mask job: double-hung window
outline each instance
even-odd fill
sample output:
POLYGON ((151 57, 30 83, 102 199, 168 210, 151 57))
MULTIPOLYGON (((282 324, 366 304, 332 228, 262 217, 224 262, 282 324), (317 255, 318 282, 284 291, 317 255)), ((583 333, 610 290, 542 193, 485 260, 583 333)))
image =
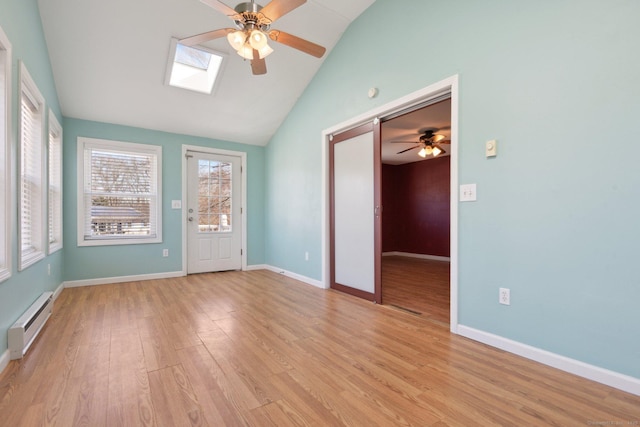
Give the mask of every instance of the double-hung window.
POLYGON ((20 94, 20 170, 19 197, 20 201, 19 220, 19 269, 23 270, 44 257, 45 239, 45 183, 44 140, 43 136, 45 101, 23 63, 21 63, 20 72, 20 81, 21 85, 20 94))
POLYGON ((63 247, 62 240, 62 128, 53 112, 49 109, 49 139, 48 143, 49 147, 49 165, 48 202, 49 206, 48 219, 48 232, 49 254, 61 249, 63 247))
POLYGON ((10 167, 10 137, 11 133, 10 129, 11 93, 11 65, 12 55, 10 42, 0 27, 0 282, 10 277, 11 273, 11 257, 10 200, 11 202, 10 191, 11 176, 10 167))
POLYGON ((162 150, 160 146, 94 139, 78 137, 78 246, 153 243, 161 242, 161 178, 162 150))

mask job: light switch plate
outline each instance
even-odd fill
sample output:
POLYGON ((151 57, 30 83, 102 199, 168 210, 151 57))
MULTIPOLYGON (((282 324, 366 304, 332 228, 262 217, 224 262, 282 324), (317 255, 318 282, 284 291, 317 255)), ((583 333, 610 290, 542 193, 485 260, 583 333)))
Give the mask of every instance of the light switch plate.
POLYGON ((497 141, 495 140, 491 140, 486 142, 486 157, 495 157, 497 154, 497 141))
POLYGON ((476 201, 476 184, 463 184, 465 185, 460 185, 460 202, 476 201))
POLYGON ((181 200, 173 200, 172 199, 171 204, 172 209, 181 209, 181 200))

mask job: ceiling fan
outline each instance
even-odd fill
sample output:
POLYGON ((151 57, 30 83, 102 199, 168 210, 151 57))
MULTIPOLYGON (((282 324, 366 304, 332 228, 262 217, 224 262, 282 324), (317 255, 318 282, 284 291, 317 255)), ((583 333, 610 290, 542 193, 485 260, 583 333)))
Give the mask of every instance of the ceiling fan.
POLYGON ((441 154, 445 154, 446 152, 440 144, 445 144, 450 143, 449 139, 445 141, 446 136, 435 132, 438 130, 426 130, 420 136, 418 141, 390 141, 393 143, 412 143, 417 145, 398 152, 395 154, 400 154, 412 150, 420 148, 418 155, 424 158, 428 155, 435 157, 441 154))
POLYGON ((253 1, 238 4, 234 9, 217 0, 200 0, 205 4, 226 15, 234 21, 236 28, 224 28, 203 33, 179 40, 180 45, 191 46, 226 36, 230 44, 240 56, 251 61, 251 68, 254 75, 267 74, 265 59, 273 50, 268 44, 268 39, 288 46, 318 58, 322 57, 326 51, 324 47, 285 32, 271 28, 271 24, 284 15, 304 4, 307 0, 273 0, 263 7, 253 1))

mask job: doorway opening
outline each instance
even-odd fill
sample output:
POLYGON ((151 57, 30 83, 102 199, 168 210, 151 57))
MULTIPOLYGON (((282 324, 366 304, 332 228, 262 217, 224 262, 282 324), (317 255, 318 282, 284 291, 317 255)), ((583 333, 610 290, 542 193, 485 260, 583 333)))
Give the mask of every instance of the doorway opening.
POLYGON ((382 220, 382 244, 381 277, 382 303, 448 325, 450 314, 450 274, 451 138, 451 96, 432 100, 426 105, 399 112, 381 122, 382 198, 383 211, 382 220))
MULTIPOLYGON (((449 330, 453 333, 457 333, 458 325, 458 260, 457 256, 458 240, 458 205, 457 201, 458 175, 458 107, 459 93, 457 76, 453 76, 419 90, 336 125, 322 131, 323 163, 323 219, 322 223, 323 247, 323 276, 322 283, 324 288, 333 287, 333 270, 335 266, 333 256, 335 252, 333 236, 335 232, 333 225, 334 206, 332 203, 334 183, 331 169, 332 143, 334 136, 368 123, 378 124, 381 117, 383 121, 389 121, 393 118, 445 99, 450 98, 450 169, 449 186, 450 226, 449 230, 450 252, 449 283, 449 330)), ((377 242, 381 232, 377 235, 380 221, 374 221, 374 228, 371 232, 370 242, 377 242)), ((376 205, 369 207, 376 218, 379 212, 383 212, 385 207, 376 205)), ((381 268, 375 266, 375 282, 380 284, 381 268)), ((376 263, 383 257, 377 248, 376 263)), ((374 288, 374 284, 367 284, 368 287, 374 288)), ((368 292, 365 297, 370 298, 368 292)))

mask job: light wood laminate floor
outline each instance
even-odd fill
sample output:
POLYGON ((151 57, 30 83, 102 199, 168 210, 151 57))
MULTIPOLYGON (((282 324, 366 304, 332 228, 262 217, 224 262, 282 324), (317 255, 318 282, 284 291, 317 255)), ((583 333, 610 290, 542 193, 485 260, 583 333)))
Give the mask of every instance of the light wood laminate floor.
POLYGON ((0 377, 0 424, 4 426, 124 426, 147 425, 170 426, 279 426, 298 425, 321 426, 496 426, 586 426, 596 422, 640 422, 640 398, 521 358, 449 333, 447 327, 410 314, 329 290, 322 290, 265 270, 194 275, 182 278, 65 289, 56 302, 54 314, 24 360, 11 362, 0 377))
POLYGON ((448 324, 450 319, 450 262, 399 256, 382 256, 382 303, 396 307, 408 310, 425 318, 448 324))

